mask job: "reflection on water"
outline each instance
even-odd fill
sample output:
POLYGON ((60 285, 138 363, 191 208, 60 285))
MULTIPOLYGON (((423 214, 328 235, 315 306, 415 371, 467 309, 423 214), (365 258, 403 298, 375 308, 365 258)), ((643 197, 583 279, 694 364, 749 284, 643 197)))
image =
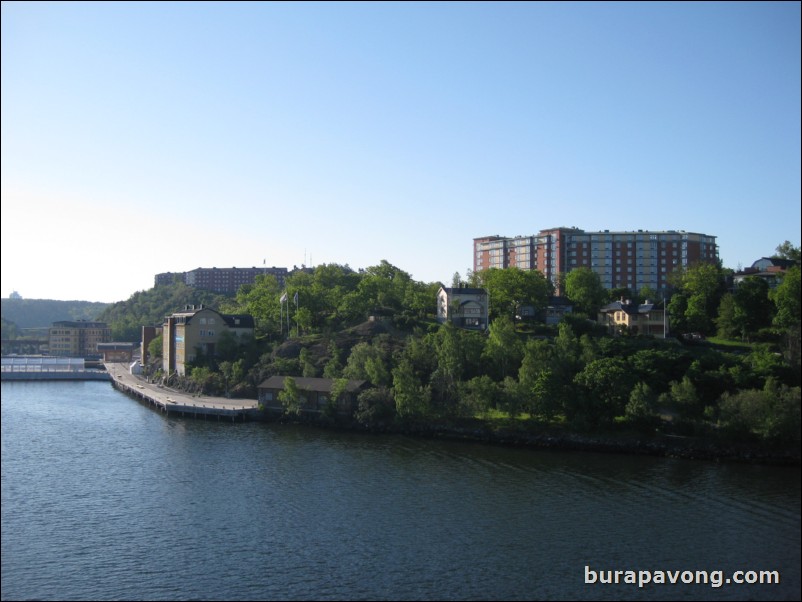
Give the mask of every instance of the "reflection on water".
POLYGON ((165 418, 101 383, 2 383, 2 598, 77 599, 479 599, 800 599, 800 477, 797 469, 575 452, 538 451, 404 437, 336 432, 302 427, 165 418), (780 586, 607 586, 584 584, 585 565, 597 570, 780 570, 780 586))

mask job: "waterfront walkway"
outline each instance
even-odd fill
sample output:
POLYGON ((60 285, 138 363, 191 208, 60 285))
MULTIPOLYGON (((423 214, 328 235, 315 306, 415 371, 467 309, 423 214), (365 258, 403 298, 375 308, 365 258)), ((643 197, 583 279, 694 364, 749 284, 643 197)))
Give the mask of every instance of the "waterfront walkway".
POLYGON ((168 415, 192 416, 207 419, 243 421, 258 414, 258 400, 211 397, 180 392, 148 381, 141 376, 130 374, 128 363, 104 363, 106 369, 115 388, 168 415))

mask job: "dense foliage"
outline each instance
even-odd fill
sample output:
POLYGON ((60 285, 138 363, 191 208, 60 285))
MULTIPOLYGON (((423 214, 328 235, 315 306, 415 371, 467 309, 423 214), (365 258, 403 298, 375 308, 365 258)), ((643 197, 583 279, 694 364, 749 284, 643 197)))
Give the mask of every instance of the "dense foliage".
MULTIPOLYGON (((221 345, 215 358, 199 357, 184 385, 208 393, 255 397, 258 384, 273 374, 367 380, 373 387, 361 395, 355 418, 365 423, 438 422, 504 416, 520 425, 563 425, 575 430, 628 428, 653 433, 656 428, 680 434, 723 434, 734 439, 798 445, 800 425, 799 312, 799 268, 792 268, 778 289, 769 290, 764 283, 747 280, 743 287, 730 292, 726 285, 727 271, 713 266, 696 266, 675 275, 675 293, 669 306, 675 333, 687 328, 744 342, 730 346, 683 338, 660 339, 634 336, 608 337, 584 316, 569 317, 556 327, 533 326, 516 319, 516 308, 525 303, 541 308, 551 290, 543 278, 515 270, 494 270, 471 282, 492 288, 501 299, 487 333, 471 332, 434 321, 435 298, 439 283, 422 284, 388 262, 355 273, 346 266, 326 265, 290 276, 283 291, 272 276, 265 276, 221 304, 221 311, 254 315, 258 336, 242 345, 221 345)), ((589 313, 608 300, 630 291, 612 291, 601 299, 596 281, 584 274, 566 284, 566 293, 578 296, 575 302, 589 313)))
POLYGON ((142 325, 161 326, 166 316, 180 310, 187 305, 205 305, 216 308, 225 301, 227 297, 190 287, 180 281, 172 284, 160 285, 146 291, 137 292, 127 300, 118 302, 108 306, 97 316, 97 320, 107 323, 112 330, 112 340, 117 341, 138 342, 141 338, 142 325))

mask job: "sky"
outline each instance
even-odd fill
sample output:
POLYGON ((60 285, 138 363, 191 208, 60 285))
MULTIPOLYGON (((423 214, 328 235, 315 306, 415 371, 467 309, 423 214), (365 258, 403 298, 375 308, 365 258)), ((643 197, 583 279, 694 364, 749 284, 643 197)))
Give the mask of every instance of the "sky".
POLYGON ((485 235, 524 236, 561 225, 592 231, 683 230, 716 236, 723 267, 738 269, 773 253, 784 240, 801 245, 800 3, 408 2, 307 3, 209 2, 2 2, 1 295, 27 298, 115 302, 152 287, 156 273, 188 271, 199 267, 306 266, 334 263, 360 269, 388 261, 420 281, 450 283, 455 272, 465 275, 472 267, 473 239, 485 235))

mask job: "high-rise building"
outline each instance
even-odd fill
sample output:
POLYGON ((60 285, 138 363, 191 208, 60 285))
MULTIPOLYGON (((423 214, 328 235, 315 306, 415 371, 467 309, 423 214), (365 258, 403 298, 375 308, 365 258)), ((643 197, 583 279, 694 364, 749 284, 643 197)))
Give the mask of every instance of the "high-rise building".
POLYGON ((553 283, 558 291, 559 275, 580 267, 588 267, 598 274, 605 289, 628 288, 635 292, 647 287, 661 294, 668 287, 668 276, 676 270, 686 268, 696 263, 716 264, 718 260, 718 249, 715 236, 683 231, 609 231, 589 232, 576 228, 559 227, 540 231, 537 235, 509 237, 489 236, 474 239, 473 270, 480 271, 491 268, 517 267, 523 270, 538 270, 553 283))

